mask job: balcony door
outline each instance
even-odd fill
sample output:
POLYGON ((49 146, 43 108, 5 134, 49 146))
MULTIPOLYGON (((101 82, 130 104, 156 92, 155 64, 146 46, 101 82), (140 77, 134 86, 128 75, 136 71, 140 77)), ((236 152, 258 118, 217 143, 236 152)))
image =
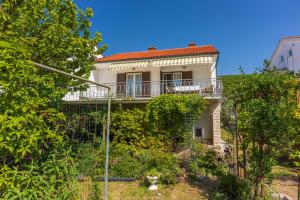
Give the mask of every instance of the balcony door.
POLYGON ((182 84, 182 73, 180 72, 176 72, 174 73, 173 74, 173 85, 174 87, 179 86, 183 85, 182 84))
POLYGON ((172 93, 172 73, 164 73, 162 74, 163 78, 162 76, 163 81, 162 94, 165 94, 172 93))
POLYGON ((133 97, 133 98, 137 97, 141 97, 142 95, 142 73, 128 73, 126 79, 126 96, 129 97, 133 97))

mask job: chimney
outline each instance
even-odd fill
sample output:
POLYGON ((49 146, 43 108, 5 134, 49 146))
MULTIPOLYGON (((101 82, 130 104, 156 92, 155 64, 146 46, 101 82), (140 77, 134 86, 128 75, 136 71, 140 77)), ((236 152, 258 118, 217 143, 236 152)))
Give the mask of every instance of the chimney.
POLYGON ((188 45, 188 47, 196 47, 196 43, 194 42, 190 42, 188 45))
POLYGON ((156 50, 156 47, 152 46, 150 46, 149 48, 148 46, 148 51, 151 51, 156 50))

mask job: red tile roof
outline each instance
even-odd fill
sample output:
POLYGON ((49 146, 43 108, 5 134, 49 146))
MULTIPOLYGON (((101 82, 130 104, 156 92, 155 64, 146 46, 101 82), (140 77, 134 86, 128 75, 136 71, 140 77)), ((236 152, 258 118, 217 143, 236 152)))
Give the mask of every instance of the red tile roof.
POLYGON ((211 45, 208 45, 204 46, 196 46, 192 47, 180 48, 161 50, 151 50, 139 52, 137 52, 121 53, 101 58, 99 58, 95 61, 98 63, 104 62, 123 61, 128 60, 149 59, 153 58, 170 57, 186 56, 197 55, 218 54, 219 53, 217 49, 213 46, 211 45))

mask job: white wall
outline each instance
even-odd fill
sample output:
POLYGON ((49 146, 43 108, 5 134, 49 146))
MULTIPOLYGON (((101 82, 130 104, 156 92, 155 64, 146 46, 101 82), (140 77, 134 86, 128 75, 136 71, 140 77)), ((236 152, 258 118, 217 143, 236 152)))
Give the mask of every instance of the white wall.
POLYGON ((295 71, 295 72, 299 73, 300 69, 300 38, 283 38, 279 43, 271 59, 271 67, 276 67, 280 69, 285 68, 286 68, 291 71, 295 71), (293 56, 289 58, 289 50, 292 50, 293 54, 293 56), (284 62, 280 62, 281 58, 282 55, 284 58, 284 62))
MULTIPOLYGON (((193 71, 193 80, 202 80, 206 81, 210 79, 216 79, 216 60, 217 56, 215 55, 213 58, 214 62, 207 64, 193 64, 182 66, 177 66, 155 67, 141 67, 131 68, 120 70, 109 70, 111 63, 96 63, 96 70, 93 71, 94 77, 97 82, 105 84, 110 84, 115 86, 117 83, 117 73, 130 73, 147 72, 151 71, 151 95, 152 97, 160 95, 160 78, 161 72, 189 71, 193 71)), ((116 87, 112 87, 113 89, 112 93, 115 93, 116 87)))
POLYGON ((99 64, 99 63, 95 65, 97 66, 96 72, 97 73, 93 72, 98 75, 96 77, 98 82, 103 83, 111 83, 116 84, 117 80, 117 73, 129 73, 142 72, 151 71, 151 81, 155 81, 159 82, 160 80, 160 71, 162 72, 183 71, 193 71, 193 79, 196 80, 207 79, 214 78, 215 76, 215 71, 212 71, 212 64, 190 65, 183 68, 183 66, 161 67, 153 67, 137 68, 134 70, 130 69, 120 70, 118 71, 114 70, 112 71, 108 70, 109 63, 103 63, 99 64))
POLYGON ((211 111, 210 104, 203 112, 200 117, 199 119, 194 126, 195 130, 197 128, 203 128, 204 130, 203 139, 212 139, 212 122, 211 111))
POLYGON ((212 78, 211 68, 212 64, 200 64, 198 65, 191 65, 185 66, 185 68, 182 67, 184 66, 177 66, 163 67, 161 68, 161 72, 166 72, 183 71, 193 71, 193 80, 197 80, 208 79, 212 78))

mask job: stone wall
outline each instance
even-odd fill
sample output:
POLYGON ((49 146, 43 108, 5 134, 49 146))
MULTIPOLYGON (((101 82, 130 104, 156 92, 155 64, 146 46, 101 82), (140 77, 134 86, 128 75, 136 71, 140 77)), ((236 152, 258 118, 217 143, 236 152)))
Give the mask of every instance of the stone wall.
POLYGON ((212 103, 211 108, 212 115, 211 113, 212 119, 212 123, 213 141, 213 145, 220 145, 222 140, 221 139, 221 123, 220 119, 221 107, 221 103, 219 101, 212 103))

